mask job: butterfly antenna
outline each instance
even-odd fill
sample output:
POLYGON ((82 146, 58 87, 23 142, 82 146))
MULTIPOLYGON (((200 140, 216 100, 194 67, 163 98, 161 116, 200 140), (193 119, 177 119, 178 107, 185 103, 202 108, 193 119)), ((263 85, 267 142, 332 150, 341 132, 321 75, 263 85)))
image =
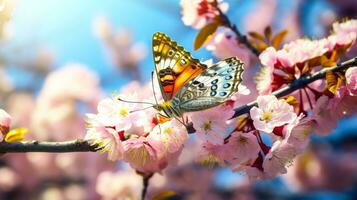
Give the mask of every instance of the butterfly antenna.
POLYGON ((129 113, 133 113, 138 111, 142 111, 153 107, 154 106, 151 106, 147 107, 140 109, 130 111, 129 113))
POLYGON ((157 100, 155 91, 154 86, 154 73, 152 70, 151 77, 152 87, 152 91, 153 93, 156 105, 158 105, 158 101, 157 100))
POLYGON ((119 97, 118 96, 117 100, 127 103, 131 103, 144 104, 148 104, 154 106, 155 104, 148 102, 143 102, 135 101, 125 100, 119 97))

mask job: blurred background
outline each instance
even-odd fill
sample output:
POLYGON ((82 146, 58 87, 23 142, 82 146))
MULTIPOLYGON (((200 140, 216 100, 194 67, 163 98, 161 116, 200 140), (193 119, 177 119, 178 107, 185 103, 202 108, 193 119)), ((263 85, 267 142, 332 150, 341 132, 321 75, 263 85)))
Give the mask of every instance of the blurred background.
MULTIPOLYGON (((13 117, 12 127, 29 127, 30 131, 25 138, 31 140, 63 141, 81 138, 85 135, 85 113, 95 111, 98 100, 126 88, 139 88, 149 81, 153 67, 151 47, 152 33, 159 31, 168 34, 201 60, 216 59, 209 50, 201 49, 193 53, 193 41, 198 31, 182 24, 180 2, 176 0, 87 1, 83 0, 0 0, 0 98, 0 106, 13 117)), ((149 188, 149 195, 161 191, 172 190, 180 194, 176 199, 357 199, 357 116, 339 121, 337 128, 328 136, 322 137, 313 136, 309 149, 295 161, 286 175, 272 180, 249 182, 245 176, 222 168, 209 168, 196 164, 192 152, 197 152, 194 140, 190 141, 183 153, 179 166, 167 169, 162 175, 154 175, 149 188)), ((141 190, 141 179, 123 163, 108 162, 105 155, 90 153, 51 154, 37 153, 27 154, 8 154, 0 157, 0 199, 126 199, 136 199, 141 190)), ((302 37, 319 38, 328 35, 333 21, 349 18, 357 18, 357 0, 229 0, 229 9, 227 14, 243 33, 250 31, 261 31, 270 24, 275 32, 285 29, 289 30, 288 41, 302 37)), ((355 48, 350 53, 350 57, 356 56, 357 52, 355 48)))

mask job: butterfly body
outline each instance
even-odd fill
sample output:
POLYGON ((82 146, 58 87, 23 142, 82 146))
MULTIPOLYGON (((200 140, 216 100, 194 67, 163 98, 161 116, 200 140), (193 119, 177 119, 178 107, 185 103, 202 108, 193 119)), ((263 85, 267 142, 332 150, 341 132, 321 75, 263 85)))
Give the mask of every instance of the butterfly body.
POLYGON ((203 110, 214 107, 223 103, 233 94, 238 91, 238 87, 242 80, 243 66, 243 62, 234 57, 226 59, 217 63, 210 67, 203 64, 198 60, 193 58, 184 48, 180 46, 166 35, 162 33, 155 33, 153 37, 153 49, 155 65, 155 69, 164 102, 155 106, 156 109, 164 112, 165 116, 170 118, 175 117, 181 117, 183 113, 203 110))

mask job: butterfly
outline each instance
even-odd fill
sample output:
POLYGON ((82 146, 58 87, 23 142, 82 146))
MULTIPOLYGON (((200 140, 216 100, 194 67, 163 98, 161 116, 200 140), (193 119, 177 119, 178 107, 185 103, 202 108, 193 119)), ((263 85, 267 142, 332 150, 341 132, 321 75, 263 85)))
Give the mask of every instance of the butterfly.
POLYGON ((239 85, 242 81, 242 76, 244 69, 244 63, 240 60, 234 57, 226 59, 217 63, 212 66, 208 67, 197 59, 193 58, 189 52, 179 45, 164 33, 157 32, 153 36, 152 44, 155 67, 155 71, 164 102, 160 104, 155 105, 154 108, 164 113, 166 118, 178 118, 183 116, 183 113, 205 110, 214 107, 223 103, 237 91, 239 85))

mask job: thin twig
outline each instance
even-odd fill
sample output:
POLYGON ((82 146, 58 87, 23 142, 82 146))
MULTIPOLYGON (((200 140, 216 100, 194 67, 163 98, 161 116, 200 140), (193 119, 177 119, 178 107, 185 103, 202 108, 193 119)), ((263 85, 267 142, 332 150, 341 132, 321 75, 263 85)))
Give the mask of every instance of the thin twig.
POLYGON ((141 199, 144 200, 145 200, 145 196, 146 196, 148 187, 149 185, 149 181, 150 179, 153 175, 153 173, 149 174, 142 174, 143 180, 143 186, 141 195, 141 199))
POLYGON ((69 141, 61 142, 46 142, 32 141, 14 142, 10 143, 4 142, 0 142, 0 153, 12 153, 33 152, 49 152, 56 153, 79 152, 94 152, 98 150, 98 148, 94 145, 90 145, 87 141, 78 139, 78 140, 69 141))

